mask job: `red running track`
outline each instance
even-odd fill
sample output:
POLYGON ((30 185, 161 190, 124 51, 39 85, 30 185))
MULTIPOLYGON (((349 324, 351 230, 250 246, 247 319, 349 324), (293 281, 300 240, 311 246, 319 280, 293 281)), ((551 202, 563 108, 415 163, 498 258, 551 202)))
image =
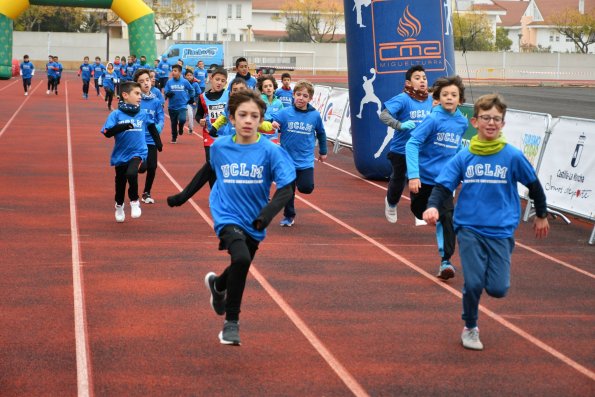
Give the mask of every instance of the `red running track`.
MULTIPOLYGON (((112 143, 98 133, 109 112, 101 98, 82 99, 80 84, 72 75, 64 77, 59 96, 45 94, 45 82, 34 78, 31 96, 23 96, 21 83, 0 80, 0 140, 4 152, 0 159, 1 323, 0 396, 439 396, 450 395, 481 396, 586 396, 595 394, 594 248, 586 243, 591 225, 575 220, 570 226, 554 220, 548 240, 534 240, 530 224, 520 223, 513 260, 512 287, 506 299, 483 298, 480 319, 484 352, 465 351, 459 343, 462 275, 445 284, 434 279, 438 259, 431 227, 415 227, 405 199, 400 202, 398 224, 387 224, 382 211, 386 183, 368 182, 356 176, 350 151, 344 149, 316 168, 316 191, 297 200, 298 214, 294 228, 279 228, 275 220, 256 257, 245 294, 241 323, 242 347, 222 347, 216 338, 223 321, 212 312, 202 280, 206 271, 222 271, 229 257, 217 249, 217 239, 210 225, 206 188, 182 208, 169 209, 164 198, 185 185, 204 160, 201 138, 184 134, 177 145, 165 144, 153 192, 157 204, 143 206, 142 218, 127 221, 117 225, 113 212, 113 169, 108 166, 112 143)), ((166 126, 163 140, 169 142, 166 126)))

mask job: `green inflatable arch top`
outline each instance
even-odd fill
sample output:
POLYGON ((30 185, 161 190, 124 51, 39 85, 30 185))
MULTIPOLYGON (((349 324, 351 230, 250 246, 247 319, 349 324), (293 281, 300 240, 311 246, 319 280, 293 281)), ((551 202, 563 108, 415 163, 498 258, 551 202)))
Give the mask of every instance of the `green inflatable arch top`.
POLYGON ((9 79, 12 75, 12 71, 13 21, 31 5, 50 6, 78 7, 110 9, 116 13, 122 20, 128 24, 129 32, 129 43, 130 53, 145 55, 149 59, 156 59, 156 43, 154 29, 154 12, 141 0, 12 0, 0 0, 0 79, 9 79))

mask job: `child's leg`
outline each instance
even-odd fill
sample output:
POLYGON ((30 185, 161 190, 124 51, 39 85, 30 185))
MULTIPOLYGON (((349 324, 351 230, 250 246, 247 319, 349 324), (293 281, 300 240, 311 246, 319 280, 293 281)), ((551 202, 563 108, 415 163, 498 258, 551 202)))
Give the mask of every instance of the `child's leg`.
POLYGON ((27 80, 29 79, 23 78, 22 81, 25 94, 26 93, 28 92, 28 87, 27 80))
POLYGON ((193 106, 191 105, 187 105, 187 116, 189 132, 193 130, 194 122, 193 124, 194 116, 196 112, 193 106))
POLYGON ((94 82, 97 96, 101 95, 100 94, 100 90, 99 83, 98 79, 94 79, 94 82))
POLYGON ((407 180, 406 174, 407 168, 405 155, 391 152, 389 152, 387 157, 391 163, 392 169, 388 185, 387 194, 387 201, 391 206, 395 206, 399 202, 407 180))
POLYGON ((510 285, 510 276, 511 256, 515 245, 514 238, 493 239, 484 237, 488 254, 488 262, 486 276, 485 290, 489 296, 497 298, 502 298, 506 295, 510 285))
POLYGON ((155 145, 148 144, 147 169, 147 174, 144 188, 143 192, 150 194, 153 182, 156 174, 157 163, 158 161, 157 156, 157 149, 155 145))
POLYGON ((215 289, 218 291, 226 291, 226 303, 225 308, 227 321, 238 321, 244 289, 249 269, 252 261, 258 248, 258 242, 245 234, 245 232, 237 226, 233 225, 229 225, 224 227, 220 233, 220 249, 227 249, 231 259, 231 263, 219 277, 215 280, 215 289))
POLYGON ((449 196, 443 203, 442 207, 439 210, 439 222, 437 223, 436 232, 439 252, 443 260, 449 260, 452 256, 454 254, 455 248, 456 235, 454 230, 453 215, 454 210, 453 197, 449 196))
POLYGON ((47 85, 47 91, 49 92, 51 89, 51 80, 52 80, 50 76, 48 76, 47 85))
POLYGON ((479 301, 486 282, 486 272, 488 260, 484 238, 470 230, 465 228, 460 228, 457 235, 459 242, 459 253, 463 270, 464 279, 463 294, 463 309, 462 318, 465 322, 465 326, 470 329, 477 326, 478 312, 479 301))
POLYGON ((176 142, 178 134, 177 130, 178 124, 178 111, 171 109, 168 108, 168 111, 170 118, 171 129, 172 139, 173 142, 176 142))
POLYGON ((293 190, 294 192, 291 199, 289 200, 284 209, 284 217, 289 218, 293 218, 296 216, 295 205, 295 193, 296 189, 301 193, 306 194, 310 194, 314 189, 314 168, 308 168, 301 170, 296 170, 296 179, 293 183, 293 190))
POLYGON ((430 197, 433 185, 425 185, 423 183, 418 193, 410 193, 411 202, 410 205, 411 210, 415 217, 419 219, 423 219, 423 212, 426 210, 429 197, 430 197))
POLYGON ((181 135, 183 134, 183 129, 186 121, 187 113, 187 109, 180 109, 178 112, 178 126, 179 126, 178 130, 178 134, 181 135))
POLYGON ((123 164, 125 165, 116 166, 115 169, 116 174, 115 179, 115 198, 116 204, 121 205, 124 203, 125 196, 126 180, 126 174, 128 166, 127 164, 123 164))
POLYGON ((136 157, 132 159, 127 163, 126 172, 126 179, 129 185, 128 192, 128 196, 131 201, 136 201, 139 199, 138 188, 138 170, 141 162, 141 158, 136 157))
POLYGON ((112 90, 108 89, 106 89, 106 97, 108 109, 112 109, 111 105, 112 105, 113 98, 113 94, 114 94, 112 90))
POLYGON ((86 97, 88 95, 89 87, 89 80, 83 80, 83 93, 86 97))

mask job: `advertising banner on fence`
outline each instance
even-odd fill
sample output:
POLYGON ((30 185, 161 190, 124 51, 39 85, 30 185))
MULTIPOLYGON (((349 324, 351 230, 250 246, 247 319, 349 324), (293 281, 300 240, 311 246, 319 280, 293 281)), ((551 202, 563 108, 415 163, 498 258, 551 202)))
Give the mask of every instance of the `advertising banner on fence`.
POLYGON ((334 141, 336 140, 339 134, 339 130, 345 109, 348 102, 348 90, 340 88, 333 88, 327 100, 324 112, 321 114, 324 125, 326 131, 327 139, 334 141))
POLYGON ((595 121, 590 120, 561 117, 555 126, 548 141, 540 167, 538 176, 544 188, 547 197, 548 205, 560 210, 566 211, 595 220, 595 156, 591 155, 595 152, 595 121))
POLYGON ((351 121, 351 114, 349 104, 349 100, 346 105, 346 109, 343 118, 337 139, 340 145, 352 147, 351 121))
POLYGON ((323 116, 327 100, 332 90, 332 87, 315 85, 314 88, 315 88, 314 95, 310 104, 323 116))

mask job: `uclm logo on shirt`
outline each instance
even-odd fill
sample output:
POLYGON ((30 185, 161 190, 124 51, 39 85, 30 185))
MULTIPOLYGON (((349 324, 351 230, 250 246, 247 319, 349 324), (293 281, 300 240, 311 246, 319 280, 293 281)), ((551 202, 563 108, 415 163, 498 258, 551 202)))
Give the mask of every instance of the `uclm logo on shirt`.
POLYGON ((446 69, 444 46, 442 0, 432 0, 421 5, 407 4, 403 1, 389 0, 380 0, 372 3, 373 34, 375 58, 375 67, 378 74, 395 73, 405 73, 411 66, 422 65, 428 71, 441 71, 446 69), (433 9, 427 3, 435 3, 436 11, 432 14, 433 9), (386 24, 392 25, 387 29, 386 24))

